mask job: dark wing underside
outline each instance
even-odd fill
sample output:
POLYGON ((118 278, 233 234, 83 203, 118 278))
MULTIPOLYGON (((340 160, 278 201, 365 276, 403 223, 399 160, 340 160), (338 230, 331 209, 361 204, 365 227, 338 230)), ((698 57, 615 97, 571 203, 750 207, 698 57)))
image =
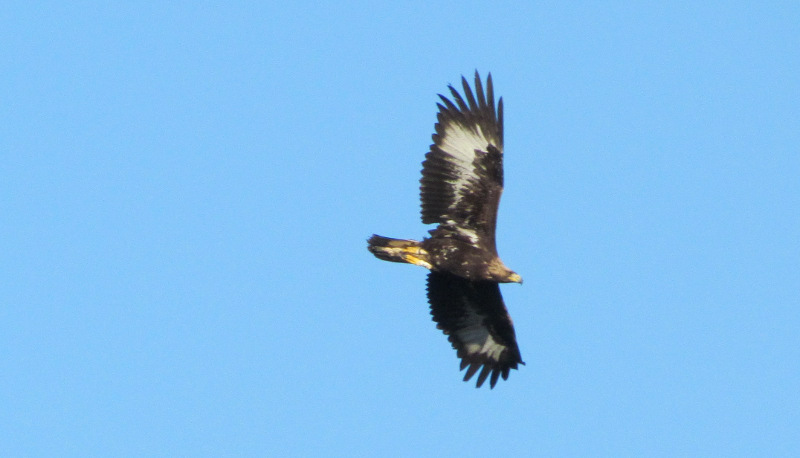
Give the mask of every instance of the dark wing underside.
POLYGON ((492 79, 489 74, 485 93, 477 70, 475 76, 475 95, 466 80, 462 76, 463 98, 453 86, 449 86, 454 101, 442 96, 432 144, 423 164, 421 183, 422 221, 426 224, 440 224, 432 233, 436 237, 456 237, 495 253, 495 231, 497 211, 503 188, 503 108, 502 97, 495 109, 492 79))
POLYGON ((505 306, 497 283, 484 281, 475 282, 447 273, 431 272, 428 276, 428 295, 432 316, 437 325, 448 337, 461 360, 461 370, 469 366, 463 381, 468 380, 483 367, 477 379, 477 387, 481 386, 490 374, 490 388, 494 387, 499 377, 507 379, 510 369, 516 369, 519 364, 523 364, 516 341, 513 324, 505 306))

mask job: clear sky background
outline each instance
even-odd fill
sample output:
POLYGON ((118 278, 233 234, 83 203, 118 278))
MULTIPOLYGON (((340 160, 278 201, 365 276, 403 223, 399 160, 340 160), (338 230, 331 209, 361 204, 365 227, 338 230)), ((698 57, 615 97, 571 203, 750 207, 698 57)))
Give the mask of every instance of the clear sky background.
POLYGON ((368 2, 224 2, 3 2, 0 13, 0 453, 4 456, 798 456, 800 450, 800 7, 797 2, 398 2, 394 5, 368 2), (419 220, 418 178, 435 120, 437 95, 476 69, 493 74, 496 93, 505 97, 506 189, 499 214, 498 249, 506 264, 526 278, 524 285, 502 286, 526 365, 492 390, 462 382, 455 352, 430 320, 422 268, 376 261, 365 249, 370 234, 419 239, 429 230, 419 220))

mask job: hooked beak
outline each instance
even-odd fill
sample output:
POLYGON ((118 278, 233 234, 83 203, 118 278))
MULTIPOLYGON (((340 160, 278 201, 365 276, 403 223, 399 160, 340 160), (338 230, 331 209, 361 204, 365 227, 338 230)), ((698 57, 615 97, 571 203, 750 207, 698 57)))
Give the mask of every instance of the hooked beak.
POLYGON ((512 273, 508 278, 510 281, 511 282, 515 282, 521 284, 523 283, 523 280, 521 276, 516 273, 512 273))

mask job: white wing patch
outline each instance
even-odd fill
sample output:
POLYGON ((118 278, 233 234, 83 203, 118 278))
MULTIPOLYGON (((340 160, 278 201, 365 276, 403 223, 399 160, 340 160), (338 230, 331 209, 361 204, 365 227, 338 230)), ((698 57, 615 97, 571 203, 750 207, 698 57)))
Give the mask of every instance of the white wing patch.
POLYGON ((475 324, 456 331, 456 335, 464 344, 464 350, 471 355, 479 354, 484 356, 493 361, 498 361, 502 352, 505 350, 506 346, 499 343, 494 340, 488 330, 485 326, 475 324))
MULTIPOLYGON (((471 128, 455 123, 450 123, 444 129, 444 134, 441 138, 439 148, 450 156, 446 160, 454 167, 457 177, 453 180, 447 180, 453 187, 455 196, 457 201, 465 197, 466 191, 475 185, 479 178, 474 169, 473 163, 477 155, 487 154, 488 145, 491 143, 484 135, 480 125, 476 125, 471 128)), ((474 244, 478 242, 479 238, 475 231, 467 228, 459 227, 458 222, 447 219, 446 224, 458 229, 460 234, 474 244)))
POLYGON ((440 148, 458 160, 458 165, 469 171, 472 171, 472 163, 476 155, 480 153, 484 154, 490 142, 483 134, 481 127, 477 125, 474 126, 475 131, 469 128, 457 124, 451 123, 445 127, 445 132, 441 141, 440 148))
POLYGON ((459 227, 458 223, 452 220, 448 220, 444 223, 450 226, 459 233, 459 235, 467 239, 470 243, 474 245, 479 242, 479 238, 475 230, 469 229, 470 228, 459 227))

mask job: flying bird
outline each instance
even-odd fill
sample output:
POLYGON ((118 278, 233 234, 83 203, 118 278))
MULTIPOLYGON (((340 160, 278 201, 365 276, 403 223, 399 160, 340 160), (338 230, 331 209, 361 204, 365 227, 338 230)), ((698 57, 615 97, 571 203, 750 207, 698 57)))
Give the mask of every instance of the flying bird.
POLYGON ((448 86, 453 100, 441 95, 433 143, 422 164, 421 193, 422 220, 423 224, 437 224, 422 241, 396 239, 374 235, 368 239, 368 248, 377 258, 388 261, 414 264, 428 269, 427 292, 432 318, 448 338, 461 361, 460 370, 467 368, 463 381, 468 381, 480 370, 476 386, 480 388, 489 376, 492 389, 500 377, 507 379, 510 369, 516 369, 522 362, 512 321, 504 304, 498 283, 522 282, 522 278, 503 264, 497 253, 495 235, 498 207, 503 188, 503 102, 501 97, 495 107, 492 77, 488 75, 485 92, 479 74, 475 71, 474 93, 466 79, 462 76, 463 96, 452 86, 448 86))

